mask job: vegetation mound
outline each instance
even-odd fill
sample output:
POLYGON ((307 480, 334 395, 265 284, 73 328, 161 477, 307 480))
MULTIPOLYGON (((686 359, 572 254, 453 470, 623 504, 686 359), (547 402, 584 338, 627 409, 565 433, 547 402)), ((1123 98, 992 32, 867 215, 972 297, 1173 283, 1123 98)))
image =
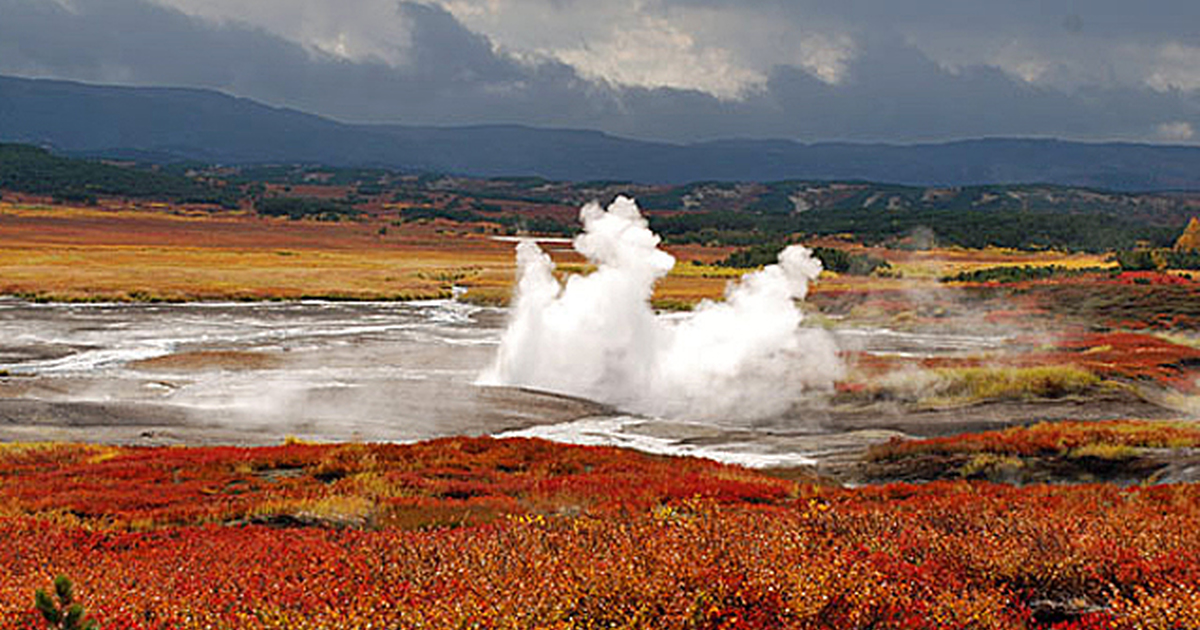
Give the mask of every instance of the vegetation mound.
POLYGON ((968 404, 985 401, 1055 399, 1085 394, 1101 385, 1101 379, 1089 371, 1072 365, 1049 365, 1028 367, 943 367, 911 372, 900 371, 887 374, 866 388, 866 394, 877 399, 899 399, 930 407, 941 407, 968 404))
POLYGON ((866 456, 868 477, 894 479, 978 478, 1021 483, 1044 481, 1085 481, 1106 480, 1133 483, 1195 476, 1187 470, 1200 464, 1200 424, 1180 422, 1102 421, 1089 423, 1071 422, 1040 423, 1027 427, 1016 427, 1001 431, 910 441, 895 440, 870 448, 866 456))

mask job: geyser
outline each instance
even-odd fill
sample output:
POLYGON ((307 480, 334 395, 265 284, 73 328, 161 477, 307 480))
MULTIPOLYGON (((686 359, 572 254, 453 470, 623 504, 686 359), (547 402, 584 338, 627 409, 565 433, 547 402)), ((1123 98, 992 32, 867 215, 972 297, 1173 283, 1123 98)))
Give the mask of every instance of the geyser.
POLYGON ((597 267, 588 275, 569 275, 562 284, 553 276, 554 263, 535 243, 526 240, 517 246, 518 280, 509 323, 493 365, 480 378, 482 384, 521 386, 574 395, 611 404, 627 411, 678 419, 752 419, 780 415, 814 390, 828 390, 844 371, 832 336, 824 330, 800 327, 804 316, 797 305, 821 270, 821 263, 805 248, 794 244, 781 252, 778 263, 747 274, 727 288, 725 302, 704 301, 684 317, 659 317, 649 304, 655 282, 673 269, 675 258, 658 248, 661 239, 651 231, 633 199, 618 197, 606 210, 594 202, 581 209, 583 232, 574 239, 573 247, 597 267))

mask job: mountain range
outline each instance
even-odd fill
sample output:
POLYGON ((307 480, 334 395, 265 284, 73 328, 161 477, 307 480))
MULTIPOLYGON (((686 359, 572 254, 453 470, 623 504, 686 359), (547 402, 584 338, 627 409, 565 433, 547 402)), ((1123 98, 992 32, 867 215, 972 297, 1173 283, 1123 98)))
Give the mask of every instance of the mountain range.
POLYGON ((860 180, 927 186, 951 186, 1034 182, 1130 191, 1200 189, 1200 147, 1122 143, 1083 143, 1055 139, 989 138, 925 144, 804 143, 787 140, 727 140, 677 144, 623 138, 596 131, 497 125, 450 127, 352 124, 203 89, 95 85, 56 80, 0 77, 0 141, 35 144, 69 155, 99 156, 159 162, 196 161, 211 164, 303 163, 336 166, 375 166, 415 172, 433 172, 480 176, 538 176, 556 180, 617 180, 648 183, 677 183, 697 181, 860 180))

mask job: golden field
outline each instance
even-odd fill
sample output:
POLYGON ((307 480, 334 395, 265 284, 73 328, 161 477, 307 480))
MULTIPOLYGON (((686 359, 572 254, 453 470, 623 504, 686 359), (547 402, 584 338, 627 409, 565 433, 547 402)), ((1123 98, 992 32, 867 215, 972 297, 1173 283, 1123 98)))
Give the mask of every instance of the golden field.
MULTIPOLYGON (((452 285, 468 287, 468 299, 498 304, 508 299, 514 275, 514 245, 449 222, 437 221, 397 224, 377 219, 349 222, 292 221, 237 212, 216 213, 190 212, 160 204, 90 208, 0 201, 0 293, 44 300, 85 301, 164 301, 322 298, 337 299, 415 299, 449 297, 452 285)), ((720 298, 729 273, 715 274, 680 273, 662 284, 659 299, 689 303, 703 297, 720 298)), ((577 265, 582 261, 564 245, 546 247, 557 261, 577 265)))
MULTIPOLYGON (((330 222, 263 217, 247 211, 215 211, 158 203, 102 200, 98 206, 77 207, 28 196, 6 197, 0 204, 0 294, 51 301, 145 301, 322 299, 399 300, 449 297, 454 286, 465 288, 463 299, 486 304, 505 304, 510 296, 515 267, 514 242, 493 237, 494 226, 437 220, 397 221, 399 215, 384 208, 352 221, 330 222)), ((936 287, 941 276, 988 267, 1055 265, 1068 268, 1112 267, 1104 255, 949 248, 915 251, 868 248, 827 237, 810 242, 886 259, 893 267, 886 273, 863 277, 825 273, 813 291, 825 295, 882 293, 936 287)), ((654 303, 661 308, 688 308, 702 299, 721 299, 728 284, 743 272, 713 265, 736 248, 693 245, 667 246, 680 263, 656 288, 654 303)), ((587 272, 584 262, 564 241, 543 244, 563 273, 587 272)))

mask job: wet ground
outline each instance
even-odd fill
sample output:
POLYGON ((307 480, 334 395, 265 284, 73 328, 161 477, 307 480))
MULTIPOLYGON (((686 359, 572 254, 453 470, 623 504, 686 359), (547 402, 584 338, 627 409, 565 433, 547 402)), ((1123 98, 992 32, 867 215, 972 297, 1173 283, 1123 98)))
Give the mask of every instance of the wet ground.
MULTIPOLYGON (((321 440, 407 441, 452 435, 526 435, 579 443, 618 444, 660 453, 685 453, 756 466, 781 466, 834 461, 869 444, 901 435, 930 435, 994 428, 1046 419, 1077 418, 1165 417, 1171 413, 1128 395, 1040 404, 996 403, 945 410, 911 410, 893 405, 835 406, 819 396, 782 417, 748 422, 700 422, 632 416, 600 404, 552 393, 473 384, 496 350, 505 320, 505 311, 447 300, 410 303, 345 303, 323 302, 188 304, 36 304, 0 298, 0 440, 61 440, 156 444, 274 444, 289 436, 321 440)), ((944 331, 919 333, 844 327, 836 333, 841 346, 861 352, 915 356, 998 351, 1012 340, 1004 335, 944 331)))
POLYGON ((445 435, 477 434, 569 420, 605 411, 602 406, 551 394, 474 386, 473 380, 491 356, 504 314, 450 301, 415 303, 284 303, 148 305, 38 305, 0 301, 0 370, 9 375, 0 382, 0 439, 73 439, 151 443, 196 442, 274 443, 286 435, 325 440, 414 440, 445 435))

